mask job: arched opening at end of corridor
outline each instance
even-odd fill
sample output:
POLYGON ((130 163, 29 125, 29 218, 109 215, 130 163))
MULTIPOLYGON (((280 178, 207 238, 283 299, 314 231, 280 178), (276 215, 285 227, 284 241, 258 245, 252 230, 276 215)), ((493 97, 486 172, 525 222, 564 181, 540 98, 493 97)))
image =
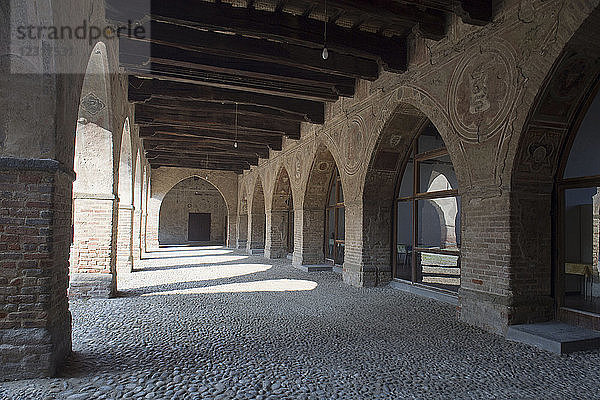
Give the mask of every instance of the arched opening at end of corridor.
POLYGON ((200 177, 191 177, 180 182, 171 189, 163 199, 160 208, 158 238, 160 246, 185 245, 225 245, 227 237, 227 208, 224 197, 214 185, 200 177))
POLYGON ((116 210, 115 179, 113 159, 114 143, 110 96, 108 63, 105 45, 100 41, 91 52, 84 80, 80 100, 75 138, 74 169, 76 173, 76 179, 73 184, 73 204, 72 208, 73 232, 73 240, 70 257, 70 280, 69 295, 73 297, 81 296, 110 297, 116 295, 116 267, 113 216, 116 210))

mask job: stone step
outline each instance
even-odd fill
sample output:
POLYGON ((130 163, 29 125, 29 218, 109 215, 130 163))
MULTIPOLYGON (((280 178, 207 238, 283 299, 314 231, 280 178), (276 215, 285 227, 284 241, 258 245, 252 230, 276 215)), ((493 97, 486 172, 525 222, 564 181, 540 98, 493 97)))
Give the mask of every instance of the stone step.
POLYGON ((510 326, 505 337, 509 340, 534 346, 553 353, 560 354, 565 354, 580 351, 592 350, 600 348, 600 332, 575 326, 556 321, 546 322, 547 323, 527 324, 510 326))

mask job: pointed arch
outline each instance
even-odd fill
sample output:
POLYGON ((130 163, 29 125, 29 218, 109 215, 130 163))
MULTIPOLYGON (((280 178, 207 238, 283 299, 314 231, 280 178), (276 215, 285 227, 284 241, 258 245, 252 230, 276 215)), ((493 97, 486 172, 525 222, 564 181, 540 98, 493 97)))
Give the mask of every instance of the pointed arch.
POLYGON ((256 179, 250 205, 251 209, 249 214, 248 229, 249 234, 247 246, 247 250, 251 253, 260 253, 264 251, 266 235, 266 229, 265 196, 262 183, 262 179, 259 174, 256 179))
POLYGON ((267 235, 265 245, 265 257, 270 258, 280 258, 285 256, 294 252, 294 202, 290 178, 286 168, 282 164, 277 174, 271 199, 270 210, 267 215, 266 227, 267 235))
POLYGON ((318 142, 308 177, 302 205, 301 215, 296 218, 302 220, 301 235, 295 239, 298 248, 294 253, 293 262, 295 266, 325 264, 325 236, 326 208, 332 180, 336 179, 338 167, 332 154, 325 144, 318 142))
POLYGON ((117 269, 125 272, 129 272, 133 271, 133 232, 134 210, 134 179, 133 168, 135 167, 133 158, 132 147, 131 128, 129 118, 126 118, 123 126, 121 139, 120 156, 118 171, 118 214, 117 237, 117 269))
POLYGON ((194 176, 182 180, 167 192, 162 201, 159 212, 159 229, 158 233, 160 245, 181 245, 193 243, 206 244, 224 245, 227 237, 227 209, 225 198, 215 185, 200 176, 194 176))
POLYGON ((112 128, 112 112, 108 58, 105 43, 98 42, 91 52, 82 85, 75 138, 74 169, 76 173, 76 179, 73 185, 73 244, 71 250, 70 285, 69 296, 84 296, 109 297, 116 294, 116 243, 114 239, 116 226, 113 217, 116 211, 115 178, 113 157, 115 145, 115 135, 112 128), (90 294, 90 285, 94 286, 94 292, 90 294))

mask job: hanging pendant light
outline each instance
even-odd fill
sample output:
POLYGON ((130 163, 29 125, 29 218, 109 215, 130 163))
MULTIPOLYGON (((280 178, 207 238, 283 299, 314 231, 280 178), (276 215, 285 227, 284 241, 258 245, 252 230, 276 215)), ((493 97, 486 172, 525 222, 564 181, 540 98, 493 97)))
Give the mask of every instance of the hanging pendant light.
POLYGON ((325 0, 325 4, 324 33, 324 45, 322 53, 322 56, 323 60, 327 60, 329 56, 329 55, 326 43, 327 39, 327 24, 328 20, 327 13, 327 0, 325 0))

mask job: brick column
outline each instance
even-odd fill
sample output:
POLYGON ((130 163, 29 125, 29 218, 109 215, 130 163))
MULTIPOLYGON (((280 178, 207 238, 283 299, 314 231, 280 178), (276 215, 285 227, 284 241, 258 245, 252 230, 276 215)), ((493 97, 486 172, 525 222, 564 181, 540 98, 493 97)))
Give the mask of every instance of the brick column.
POLYGON ((148 218, 148 214, 149 213, 145 212, 142 215, 142 225, 141 236, 142 234, 141 243, 141 255, 143 256, 144 253, 147 252, 147 232, 148 228, 147 224, 148 218))
POLYGON ((248 240, 246 244, 246 249, 250 252, 264 249, 265 241, 264 233, 265 227, 265 214, 250 214, 248 222, 248 240))
POLYGON ((554 318, 554 302, 551 296, 551 266, 552 262, 551 231, 551 193, 533 186, 531 190, 512 191, 508 190, 485 194, 462 194, 462 205, 461 287, 459 292, 460 320, 503 335, 509 325, 523 323, 546 321, 554 318))
POLYGON ((130 204, 119 204, 118 208, 117 243, 116 263, 118 271, 127 273, 128 272, 132 272, 133 266, 133 254, 132 250, 133 238, 133 231, 134 209, 130 204))
POLYGON ((345 250, 343 270, 342 276, 345 283, 359 287, 368 287, 375 286, 376 282, 376 268, 371 264, 363 264, 362 252, 363 248, 363 208, 361 202, 350 203, 346 200, 345 207, 345 250))
POLYGON ((296 233, 295 238, 296 244, 293 259, 293 265, 297 266, 304 265, 324 264, 324 254, 323 250, 324 240, 325 214, 325 208, 311 209, 305 209, 295 210, 295 225, 296 233))
POLYGON ((265 257, 274 259, 286 257, 287 253, 288 217, 288 212, 284 210, 272 210, 267 212, 266 219, 266 226, 267 232, 265 244, 265 257))
POLYGON ((132 266, 132 271, 135 267, 135 262, 141 260, 142 250, 142 245, 141 241, 142 235, 142 213, 140 209, 135 209, 133 216, 133 224, 132 247, 132 253, 133 257, 132 266))
POLYGON ((238 224, 237 247, 239 249, 246 249, 248 229, 248 214, 241 214, 238 218, 238 224))
POLYGON ((50 160, 26 160, 10 158, 0 158, 0 267, 0 380, 33 378, 53 375, 57 367, 71 351, 71 318, 68 308, 67 296, 69 247, 71 240, 71 194, 74 175, 71 171, 65 171, 58 162, 50 160))
POLYGON ((228 226, 227 233, 226 246, 230 248, 235 248, 237 243, 237 228, 238 218, 237 214, 228 214, 227 222, 228 226))
POLYGON ((116 253, 116 240, 114 226, 114 222, 116 215, 116 199, 114 195, 102 195, 80 194, 75 193, 73 207, 74 215, 74 238, 72 249, 70 276, 69 297, 112 297, 116 295, 116 253))

